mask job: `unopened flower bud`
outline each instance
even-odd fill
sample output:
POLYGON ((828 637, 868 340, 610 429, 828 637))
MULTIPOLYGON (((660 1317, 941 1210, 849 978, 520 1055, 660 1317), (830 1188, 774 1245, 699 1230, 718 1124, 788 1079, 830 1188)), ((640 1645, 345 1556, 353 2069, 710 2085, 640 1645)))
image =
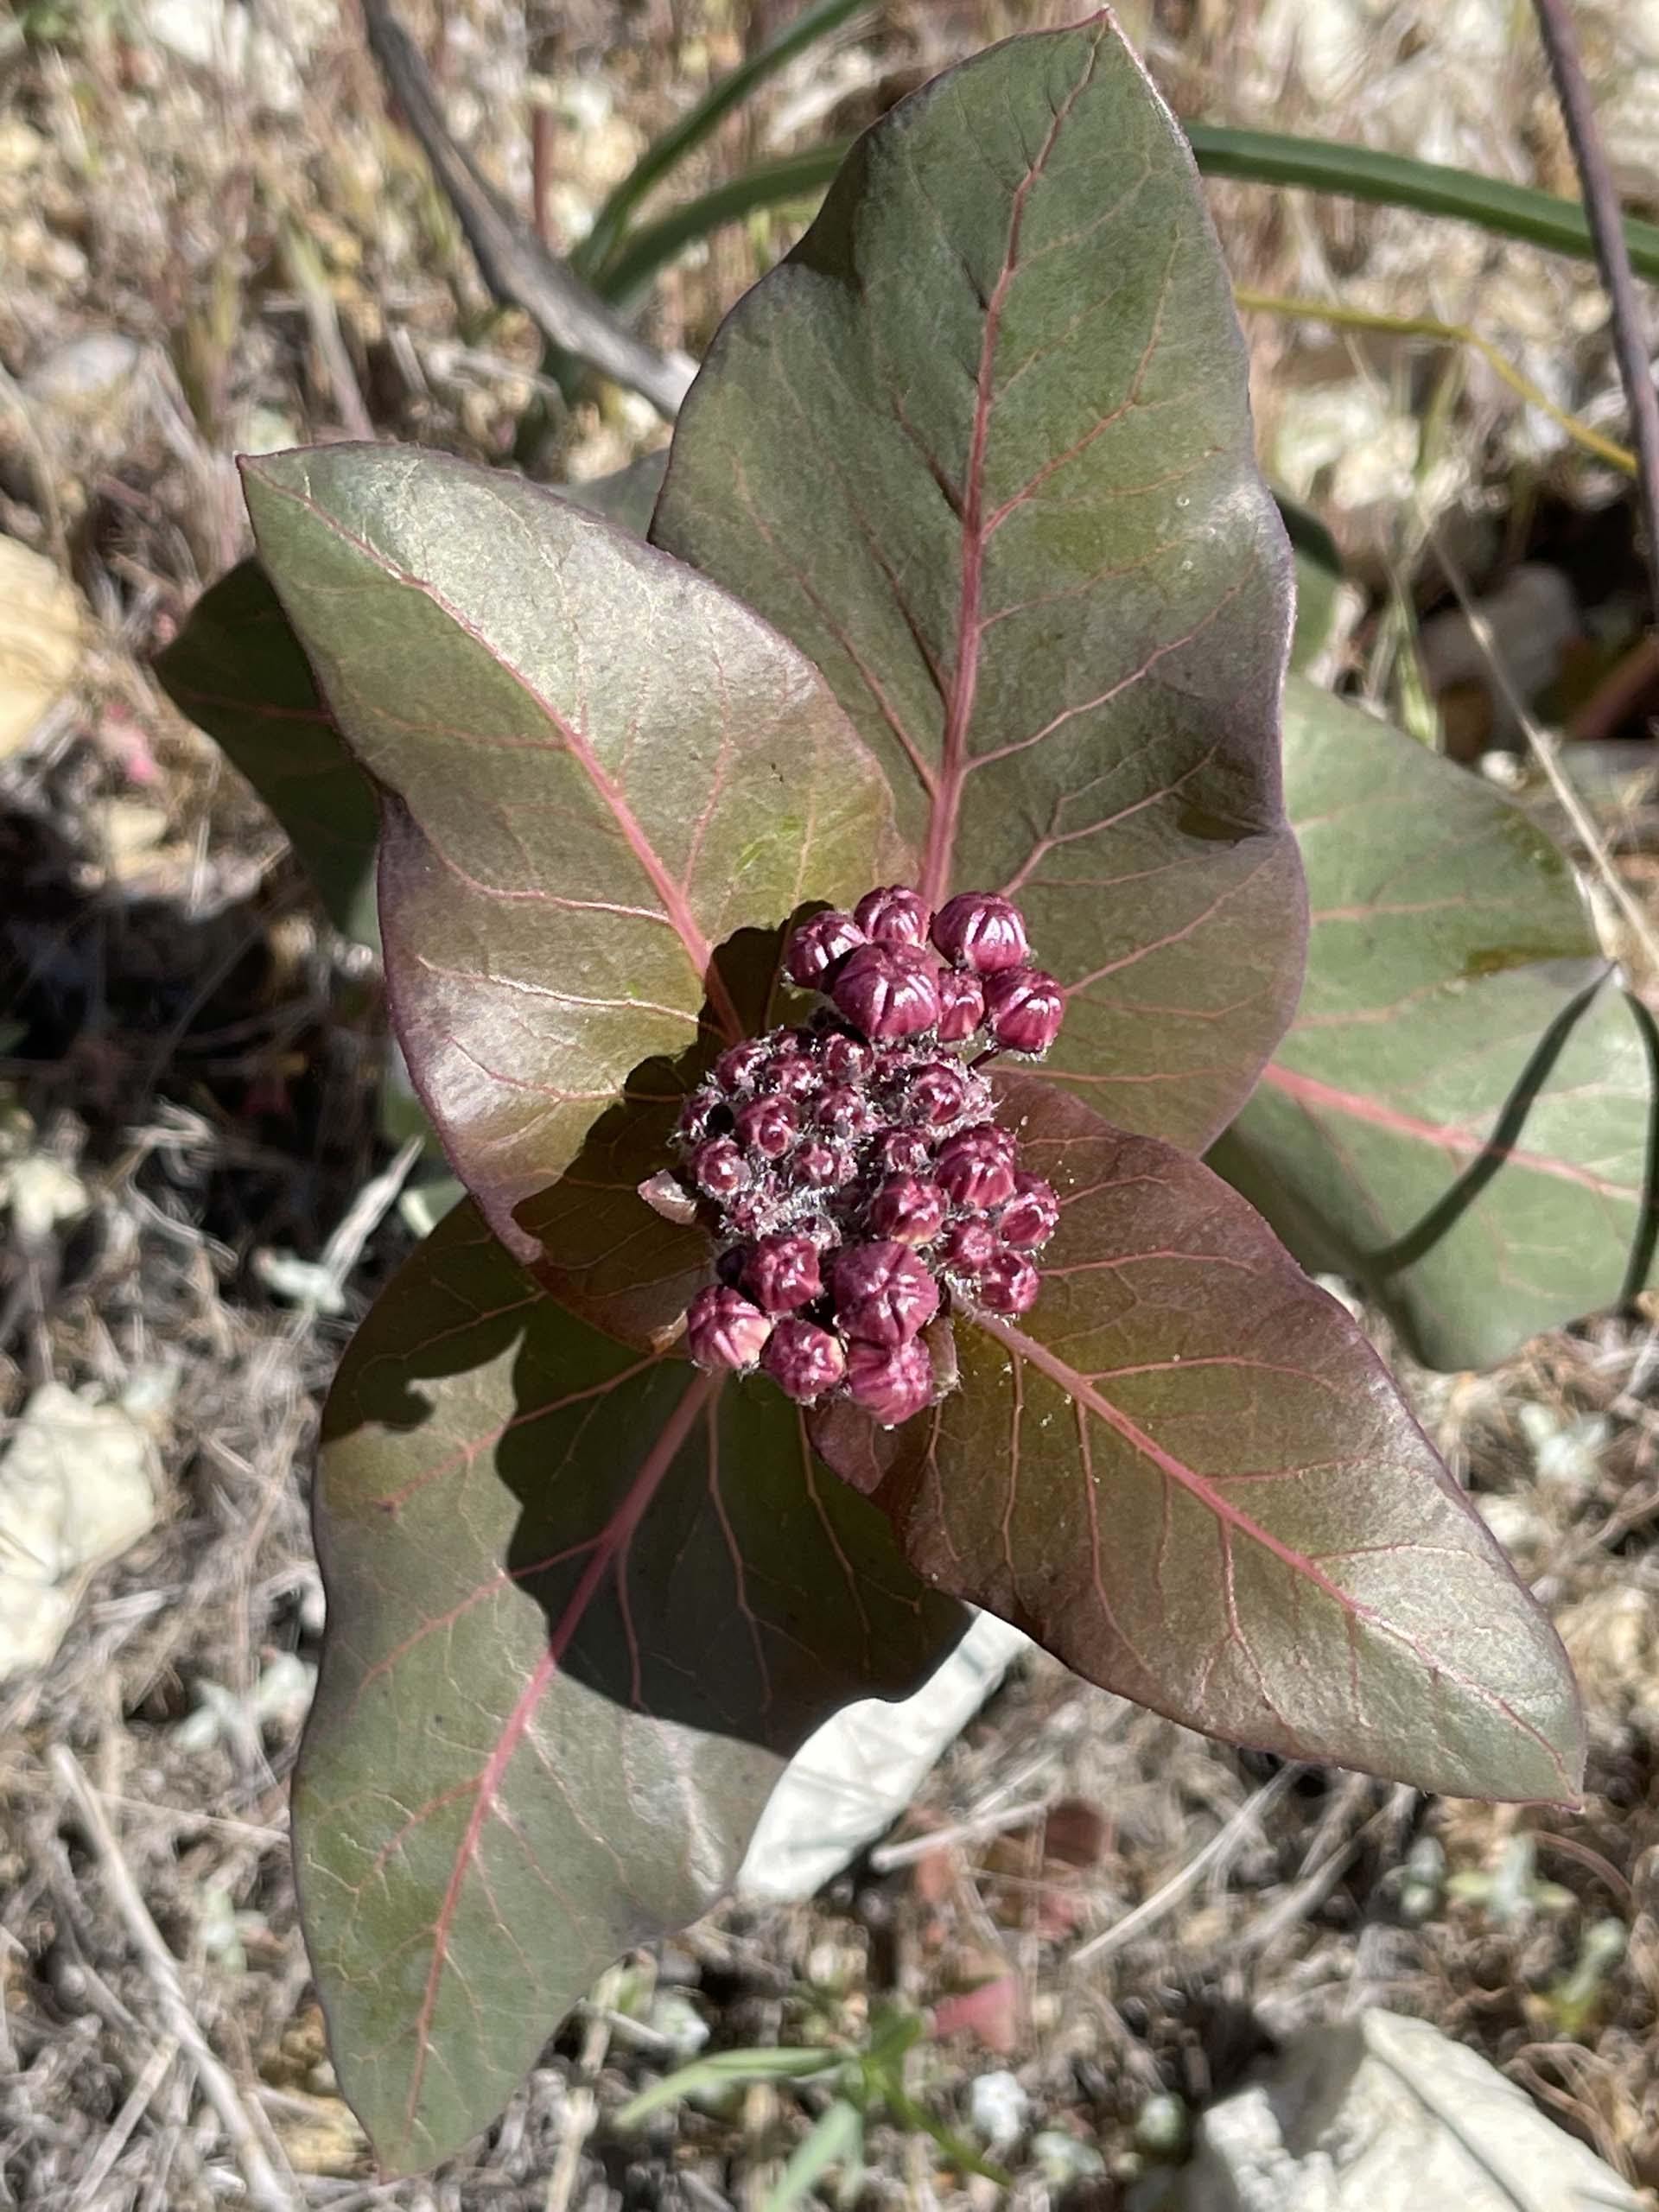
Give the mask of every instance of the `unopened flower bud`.
POLYGON ((715 1132, 715 1115, 726 1110, 717 1099, 706 1090, 699 1089, 685 1099, 677 1120, 676 1136, 683 1144, 697 1145, 715 1132))
POLYGON ((1014 1179, 1005 1134, 988 1125, 959 1133, 942 1147, 935 1165, 935 1178, 952 1205, 986 1209, 1004 1203, 1014 1194, 1014 1179))
POLYGON ((874 1148, 879 1166, 888 1173, 918 1173, 926 1170, 931 1158, 929 1139, 919 1130, 899 1129, 885 1133, 877 1141, 874 1148))
POLYGON ((1059 1201, 1052 1186, 1041 1177, 1020 1173, 1014 1177, 1014 1192, 1000 1214, 996 1226, 1003 1243, 1026 1251, 1040 1248, 1052 1234, 1059 1219, 1059 1201))
POLYGON ((939 1305, 939 1286, 927 1268, 905 1244, 891 1239, 849 1246, 837 1255, 830 1274, 837 1321, 849 1338, 887 1346, 909 1342, 933 1317, 939 1305))
POLYGON ((916 892, 902 885, 880 887, 865 894, 854 909, 854 920, 865 935, 873 941, 921 946, 927 943, 931 911, 916 892))
POLYGON ((976 1273, 973 1288, 974 1302, 988 1311, 1010 1316, 1024 1313, 1034 1304, 1041 1288, 1041 1278, 1037 1269, 1022 1254, 1002 1249, 976 1273))
POLYGON ((868 1223, 881 1236, 916 1249, 927 1245, 940 1233, 945 1210, 944 1196, 937 1185, 910 1173, 891 1176, 879 1186, 869 1203, 868 1223))
POLYGON ((798 1134, 799 1115, 794 1104, 788 1098, 763 1096, 741 1109, 734 1118, 734 1135, 739 1144, 766 1159, 777 1160, 790 1149, 798 1134))
POLYGON ((1033 969, 1010 969, 991 976, 986 984, 987 1014, 992 1033, 999 1045, 1014 1051, 1035 1056, 1045 1053, 1060 1031, 1065 1014, 1065 994, 1056 980, 1043 971, 1033 969))
POLYGON ((748 1185, 752 1179, 752 1168, 736 1143, 726 1137, 715 1137, 698 1146, 691 1154, 687 1166, 693 1179, 704 1195, 720 1201, 748 1185))
POLYGON ((961 1118, 969 1096, 969 1080, 964 1070, 953 1059, 925 1062, 910 1076, 904 1095, 910 1117, 925 1125, 943 1126, 961 1118))
POLYGON ((783 1234, 761 1238, 750 1252, 743 1273, 743 1284, 759 1307, 772 1315, 791 1312, 820 1296, 823 1289, 818 1247, 804 1234, 783 1234))
POLYGON ((952 964, 987 976, 1019 966, 1027 957, 1027 940, 1023 918, 1018 908, 1004 898, 990 893, 964 893, 950 899, 932 920, 932 942, 952 964))
POLYGON ((719 1085, 729 1094, 749 1090, 772 1058, 772 1052, 764 1039, 744 1039, 724 1052, 715 1063, 714 1076, 719 1085))
POLYGON ((932 1366, 925 1346, 918 1340, 890 1348, 866 1342, 855 1342, 849 1346, 847 1370, 849 1396, 884 1427, 894 1427, 908 1420, 928 1405, 933 1395, 932 1366))
POLYGON ((761 1357, 762 1367, 792 1400, 810 1404, 839 1385, 847 1370, 847 1355, 837 1336, 810 1321, 792 1317, 779 1321, 773 1328, 761 1357))
POLYGON ((723 1228, 747 1238, 772 1233, 779 1225, 779 1196, 769 1174, 755 1184, 721 1201, 723 1228))
POLYGON ((841 1137, 856 1137, 868 1132, 874 1119, 874 1109, 861 1091, 849 1085, 837 1085, 821 1092, 815 1106, 815 1117, 818 1124, 841 1137))
POLYGON ((894 1039, 914 1034, 935 1026, 940 1011, 937 968, 933 957, 915 945, 884 942, 859 947, 849 956, 835 977, 831 993, 837 1008, 849 1021, 870 1039, 894 1039))
POLYGON ((695 1363, 706 1370, 744 1370, 753 1367, 761 1357, 773 1330, 771 1319, 734 1288, 716 1285, 703 1289, 693 1299, 686 1316, 687 1347, 695 1363))
POLYGON ((810 918, 791 933, 785 953, 785 967, 790 980, 803 988, 827 989, 833 972, 848 953, 867 940, 867 933, 849 914, 831 911, 810 918))
POLYGON ((941 1008, 937 1033, 943 1042, 960 1042, 973 1035, 983 1020, 985 1007, 983 986, 976 975, 947 968, 938 979, 941 1008))
POLYGON ((940 1249, 939 1264, 948 1272, 972 1278, 994 1260, 1002 1247, 995 1230, 983 1217, 974 1214, 953 1224, 946 1234, 940 1249))
POLYGON ((831 1144, 812 1140, 804 1143, 794 1155, 791 1166, 795 1180, 802 1185, 815 1190, 833 1189, 849 1180, 855 1171, 851 1158, 844 1149, 831 1144))
POLYGON ((802 1052, 781 1052, 759 1077, 762 1091, 804 1101, 818 1090, 823 1078, 818 1064, 802 1052))
POLYGON ((825 1080, 833 1084, 860 1084, 869 1077, 875 1058, 873 1047, 861 1038, 856 1038, 843 1032, 834 1032, 824 1038, 819 1056, 825 1080))

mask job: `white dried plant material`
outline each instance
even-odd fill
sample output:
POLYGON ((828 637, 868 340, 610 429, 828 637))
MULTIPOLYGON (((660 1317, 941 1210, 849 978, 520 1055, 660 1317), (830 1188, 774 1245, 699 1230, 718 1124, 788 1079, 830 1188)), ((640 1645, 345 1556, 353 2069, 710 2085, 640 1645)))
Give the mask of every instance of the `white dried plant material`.
POLYGON ((47 1662, 54 1656, 91 1573, 126 1550, 153 1527, 157 1511, 153 1443, 147 1431, 122 1406, 93 1404, 54 1382, 43 1386, 30 1397, 0 1465, 0 1681, 47 1662))
POLYGON ((12 539, 0 537, 0 761, 17 752, 34 733, 48 709, 72 687, 84 648, 79 596, 52 562, 12 539))
POLYGON ((1646 2201, 1575 2138, 1569 2137, 1483 2058, 1425 2023, 1378 2010, 1334 2028, 1320 2026, 1296 2035, 1263 2079, 1209 2110, 1200 2122, 1196 2156, 1160 2202, 1170 2212, 1641 2212, 1646 2201))
POLYGON ((993 1616, 982 1613, 944 1664, 909 1698, 897 1701, 863 1700, 842 1709, 810 1738, 780 1777, 753 1837, 736 1884, 739 1893, 785 1902, 810 1897, 906 1811, 922 1782, 1028 1643, 1021 1632, 993 1616))
POLYGON ((0 1166, 0 1205, 8 1210, 16 1245, 28 1251, 48 1242, 57 1229, 84 1216, 92 1202, 86 1186, 73 1172, 47 1153, 30 1152, 0 1166))

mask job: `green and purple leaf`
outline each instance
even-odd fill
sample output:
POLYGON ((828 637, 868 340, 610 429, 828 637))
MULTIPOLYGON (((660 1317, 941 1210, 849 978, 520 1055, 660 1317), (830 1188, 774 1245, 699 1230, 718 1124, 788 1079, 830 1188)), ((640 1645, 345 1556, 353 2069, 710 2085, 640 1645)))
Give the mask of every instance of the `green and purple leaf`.
POLYGON ((329 1602, 329 1639, 296 1784, 294 1816, 303 1917, 343 2089, 391 2171, 420 2169, 454 2152, 499 2110, 555 2024, 617 1955, 699 1917, 728 1885, 783 1763, 831 1712, 855 1697, 906 1694, 946 1655, 965 1623, 960 1606, 925 1589, 899 1558, 881 1515, 813 1463, 797 1411, 768 1386, 720 1385, 680 1360, 639 1357, 565 1315, 505 1254, 470 1207, 461 1207, 416 1251, 353 1341, 327 1406, 316 1525, 329 1602))
POLYGON ((949 72, 897 107, 856 144, 806 238, 728 316, 681 415, 652 537, 753 605, 816 661, 893 779, 901 829, 923 857, 923 887, 936 899, 950 888, 1007 888, 1028 912, 1039 954, 1071 991, 1067 1027, 1051 1072, 1125 1125, 1201 1146, 1235 1115, 1294 1007, 1303 949, 1301 875, 1279 791, 1277 715, 1291 620, 1285 534, 1255 465, 1242 342, 1222 262, 1186 143, 1109 16, 1073 29, 1013 39, 949 72))
POLYGON ((518 479, 407 449, 340 445, 247 463, 245 478, 259 548, 341 731, 384 794, 379 912, 397 1031, 416 1086, 454 1166, 510 1250, 529 1262, 543 1251, 519 1212, 556 1179, 644 1064, 688 1064, 749 1027, 715 950, 742 927, 781 924, 804 899, 855 893, 891 849, 891 799, 880 772, 810 664, 728 594, 639 542, 518 479))
POLYGON ((1569 863, 1531 819, 1490 786, 1352 707, 1294 678, 1287 700, 1286 779, 1312 887, 1313 924, 1304 1001, 1255 1095, 1214 1154, 1214 1165, 1262 1209, 1306 1263, 1351 1274, 1380 1300, 1420 1357, 1439 1367, 1480 1366, 1506 1357, 1530 1335, 1616 1303, 1650 1279, 1654 1250, 1653 1171, 1659 1112, 1652 1020, 1608 969, 1569 863))
MULTIPOLYGON (((379 812, 373 787, 343 742, 276 594, 257 559, 248 558, 225 574, 198 599, 176 638, 154 658, 154 673, 178 709, 213 738, 271 809, 340 933, 371 944, 379 941, 374 876, 379 812)), ((557 495, 644 537, 666 467, 666 449, 650 454, 607 476, 560 486, 557 495)))
POLYGON ((1504 1799, 1571 1799, 1580 1784, 1583 1734, 1573 1676, 1557 1637, 1405 1407, 1395 1387, 1346 1311, 1312 1284, 1250 1207, 1189 1154, 1109 1128, 1055 1088, 1026 1076, 1002 1080, 1001 1118, 1020 1129, 1023 1156, 1060 1194, 1061 1225, 1041 1259, 1042 1297, 1020 1321, 959 1315, 954 1323, 961 1389, 888 1437, 844 1416, 819 1438, 843 1471, 890 1514, 906 1555, 926 1581, 1014 1621, 1081 1675, 1190 1726, 1289 1757, 1336 1762, 1434 1789, 1504 1799))

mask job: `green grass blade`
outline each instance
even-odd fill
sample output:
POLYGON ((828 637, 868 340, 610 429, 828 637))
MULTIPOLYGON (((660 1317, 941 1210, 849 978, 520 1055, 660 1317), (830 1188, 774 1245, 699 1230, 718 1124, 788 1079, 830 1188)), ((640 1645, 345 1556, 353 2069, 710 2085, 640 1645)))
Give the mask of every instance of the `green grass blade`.
POLYGON ((668 2103, 750 2081, 810 2078, 842 2063, 839 2053, 810 2048, 772 2049, 757 2048, 717 2053, 692 2062, 664 2077, 626 2103, 615 2115, 617 2126, 629 2128, 668 2103))
MULTIPOLYGON (((1192 124, 1185 127, 1199 167, 1207 175, 1321 192, 1457 219, 1578 259, 1594 258, 1588 227, 1580 203, 1457 168, 1315 139, 1192 124)), ((609 301, 622 305, 638 297, 658 270, 688 246, 714 231, 764 208, 798 202, 805 208, 828 186, 849 151, 847 142, 808 150, 753 168, 630 232, 617 246, 597 287, 609 301)), ((1625 220, 1626 238, 1637 274, 1659 282, 1659 226, 1632 218, 1625 220)))
POLYGON ((762 2202, 760 2212, 787 2212, 803 2199, 831 2166, 862 2161, 863 2116, 853 2105, 839 2098, 829 2107, 792 2154, 779 2180, 762 2202))
MULTIPOLYGON (((1200 169, 1207 175, 1313 190, 1466 221, 1498 235, 1520 239, 1576 258, 1594 257, 1588 225, 1580 203, 1461 169, 1342 143, 1287 135, 1193 124, 1185 126, 1200 169)), ((1624 228, 1633 264, 1640 275, 1659 280, 1659 226, 1627 218, 1624 228)))
POLYGON ((644 197, 766 79, 840 26, 869 0, 817 0, 787 23, 742 65, 721 79, 677 122, 654 141, 601 207, 590 233, 570 257, 580 272, 590 277, 613 257, 633 212, 644 197))
POLYGON ((661 269, 692 244, 723 226, 765 209, 798 202, 810 214, 845 157, 847 142, 798 153, 752 168, 631 232, 621 242, 607 267, 594 281, 602 297, 621 309, 637 300, 661 269))

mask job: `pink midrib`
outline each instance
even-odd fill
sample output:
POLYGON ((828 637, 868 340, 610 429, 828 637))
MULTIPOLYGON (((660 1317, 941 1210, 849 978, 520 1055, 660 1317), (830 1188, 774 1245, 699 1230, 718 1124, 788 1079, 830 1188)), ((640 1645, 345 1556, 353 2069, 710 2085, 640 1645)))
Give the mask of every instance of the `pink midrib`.
POLYGON ((550 1634, 548 1644, 477 1779, 474 1801, 433 1927, 431 1963, 414 2029, 415 2055, 405 2110, 406 2124, 413 2132, 428 2054, 428 2037, 447 1961, 449 1934, 486 1822, 493 1809, 505 1772, 543 1694, 556 1674, 596 1592, 626 1547, 718 1382, 712 1376, 696 1373, 675 1412, 663 1429, 601 1538, 564 1611, 550 1634))
POLYGON ((746 1033, 713 955, 713 949, 694 916, 683 891, 671 876, 619 788, 599 763, 586 739, 520 671, 499 656, 480 630, 428 581, 394 565, 386 556, 332 516, 308 494, 274 481, 265 472, 250 469, 267 488, 301 505, 336 537, 354 547, 378 571, 424 596, 508 674, 561 735, 613 818, 663 906, 728 1038, 735 1042, 746 1033))
POLYGON ((1343 1588, 1306 1557, 1230 1503, 1203 1475, 1168 1452, 1135 1422, 1099 1394, 1082 1375, 1035 1339, 988 1313, 976 1313, 975 1323, 1003 1344, 1016 1358, 1027 1360, 1057 1383, 1073 1401, 1100 1418, 1135 1451, 1240 1535, 1266 1550, 1291 1573, 1303 1578, 1334 1604, 1347 1618, 1400 1638, 1435 1671, 1461 1681, 1545 1751, 1568 1789, 1572 1787, 1557 1750, 1541 1730, 1519 1714, 1506 1700, 1465 1680, 1343 1588))
MULTIPOLYGON (((1479 1159, 1489 1150, 1490 1141, 1449 1125, 1405 1114, 1373 1097, 1345 1090, 1289 1070, 1273 1061, 1264 1069, 1261 1080, 1304 1106, 1338 1114, 1402 1136, 1416 1139, 1465 1159, 1479 1159)), ((1502 1148, 1502 1159, 1519 1167, 1586 1188, 1605 1198, 1632 1200, 1636 1192, 1560 1159, 1507 1147, 1502 1148)))
POLYGON ((982 610, 986 547, 988 537, 984 506, 986 457, 994 401, 995 357, 1003 308, 1018 266, 1020 236, 1027 199, 1040 175, 1076 101, 1094 74, 1095 58, 1092 53, 1089 70, 1055 111, 1043 144, 1014 191, 1003 262, 986 308, 962 512, 962 586, 959 601, 956 660, 919 887, 923 898, 937 907, 949 887, 963 785, 970 764, 966 742, 974 712, 983 625, 982 610))

